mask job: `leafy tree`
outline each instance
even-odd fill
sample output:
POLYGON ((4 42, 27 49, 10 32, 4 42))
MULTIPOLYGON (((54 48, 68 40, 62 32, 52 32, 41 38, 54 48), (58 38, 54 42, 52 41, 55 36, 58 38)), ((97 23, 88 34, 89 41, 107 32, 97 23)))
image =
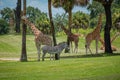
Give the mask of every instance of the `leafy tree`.
POLYGON ((119 28, 120 30, 120 28, 117 27, 119 26, 115 25, 119 22, 120 22, 120 0, 114 0, 112 4, 112 17, 113 25, 113 29, 117 29, 116 30, 120 31, 119 28))
POLYGON ((2 18, 8 22, 9 22, 9 21, 11 17, 12 10, 10 8, 6 7, 7 8, 3 8, 3 11, 2 9, 0 13, 2 18))
MULTIPOLYGON (((96 26, 97 25, 97 21, 98 15, 102 13, 102 14, 106 13, 105 12, 104 8, 101 3, 94 1, 90 4, 89 4, 87 8, 90 12, 90 27, 92 28, 96 26)), ((104 26, 105 22, 104 20, 102 26, 103 24, 104 26)), ((105 16, 103 16, 103 17, 104 17, 105 16)))
MULTIPOLYGON (((94 1, 93 0, 92 4, 89 4, 87 8, 90 12, 90 20, 91 18, 90 22, 90 26, 94 27, 95 26, 97 22, 96 23, 96 19, 98 15, 98 14, 103 13, 105 14, 105 12, 104 8, 101 3, 94 1)), ((112 22, 113 20, 112 24, 114 25, 111 27, 115 29, 115 22, 118 17, 119 19, 120 13, 119 15, 120 11, 120 5, 119 7, 120 0, 114 0, 111 6, 112 18, 112 22)), ((105 20, 104 19, 103 24, 105 24, 105 20)))
POLYGON ((0 20, 0 34, 7 34, 9 31, 9 24, 5 21, 7 20, 1 19, 0 20))
POLYGON ((47 34, 51 34, 51 31, 50 22, 48 18, 46 13, 41 13, 41 14, 37 19, 36 17, 35 23, 38 29, 40 29, 43 33, 47 34))
POLYGON ((105 10, 106 18, 106 23, 104 29, 104 34, 105 48, 105 53, 114 53, 112 51, 110 39, 110 32, 112 25, 111 11, 111 5, 113 1, 114 0, 93 0, 96 1, 100 2, 103 6, 105 10))
MULTIPOLYGON (((46 13, 42 12, 37 8, 36 8, 29 6, 28 5, 26 15, 30 21, 36 25, 36 27, 44 33, 46 34, 50 34, 51 33, 49 21, 48 17, 46 13)), ((27 32, 28 31, 30 34, 32 32, 28 26, 27 32)))
POLYGON ((90 12, 90 19, 96 18, 98 15, 98 14, 103 13, 105 13, 104 8, 99 2, 94 1, 90 4, 89 4, 87 8, 90 12))
POLYGON ((77 29, 80 28, 86 29, 89 25, 89 15, 86 14, 79 11, 73 14, 73 20, 72 24, 73 26, 72 27, 77 29))
POLYGON ((61 26, 60 28, 61 24, 66 25, 68 24, 68 16, 65 14, 64 13, 61 15, 57 13, 53 19, 55 27, 55 31, 58 32, 62 31, 61 26))
MULTIPOLYGON (((88 1, 89 0, 52 0, 53 6, 57 8, 60 7, 61 7, 66 11, 64 12, 68 13, 69 17, 68 15, 69 20, 68 24, 69 28, 70 33, 71 31, 72 17, 72 10, 75 4, 76 5, 79 6, 77 5, 83 6, 87 5, 88 1)), ((67 37, 68 46, 70 43, 68 38, 67 37)))
POLYGON ((39 18, 37 17, 41 16, 42 13, 41 12, 38 8, 33 8, 35 7, 28 6, 27 9, 26 15, 31 22, 34 23, 35 23, 36 18, 39 18))

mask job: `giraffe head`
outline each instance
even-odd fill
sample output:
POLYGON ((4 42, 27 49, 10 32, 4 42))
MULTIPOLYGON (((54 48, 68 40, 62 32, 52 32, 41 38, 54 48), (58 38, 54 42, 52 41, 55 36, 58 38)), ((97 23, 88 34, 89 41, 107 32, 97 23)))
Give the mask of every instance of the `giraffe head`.
POLYGON ((21 19, 23 20, 27 20, 27 17, 26 16, 22 16, 21 19))

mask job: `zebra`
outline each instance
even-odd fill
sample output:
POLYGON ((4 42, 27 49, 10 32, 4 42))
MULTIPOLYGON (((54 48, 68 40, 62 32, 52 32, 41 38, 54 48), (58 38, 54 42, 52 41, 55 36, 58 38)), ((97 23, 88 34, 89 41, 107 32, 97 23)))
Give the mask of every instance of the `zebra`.
MULTIPOLYGON (((42 47, 42 54, 43 52, 42 57, 42 61, 44 61, 44 58, 47 52, 48 53, 50 54, 50 61, 51 59, 51 55, 59 54, 58 55, 60 58, 60 54, 63 50, 64 49, 68 47, 67 43, 66 42, 62 42, 60 43, 56 46, 49 46, 47 45, 42 47)), ((53 59, 54 61, 54 57, 53 55, 53 59)))

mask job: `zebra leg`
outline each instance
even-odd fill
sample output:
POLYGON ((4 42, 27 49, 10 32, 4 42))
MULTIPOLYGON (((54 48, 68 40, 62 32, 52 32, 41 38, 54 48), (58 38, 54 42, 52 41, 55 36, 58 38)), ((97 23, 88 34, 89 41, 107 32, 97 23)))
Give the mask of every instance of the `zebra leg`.
POLYGON ((53 59, 54 61, 54 55, 56 54, 50 54, 50 60, 52 60, 53 59))
POLYGON ((58 59, 60 59, 60 53, 58 53, 58 59))
POLYGON ((47 53, 43 52, 42 59, 43 62, 44 60, 44 58, 46 54, 47 53))
POLYGON ((51 61, 52 54, 50 52, 50 59, 51 61))
POLYGON ((52 54, 52 57, 54 61, 55 59, 55 54, 52 54))

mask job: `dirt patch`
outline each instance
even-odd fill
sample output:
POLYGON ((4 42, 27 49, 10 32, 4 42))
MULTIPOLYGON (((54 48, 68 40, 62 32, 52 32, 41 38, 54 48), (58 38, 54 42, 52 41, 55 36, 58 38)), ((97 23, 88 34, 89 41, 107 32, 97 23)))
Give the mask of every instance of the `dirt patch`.
POLYGON ((17 58, 0 58, 0 60, 11 61, 19 61, 21 59, 17 58))

